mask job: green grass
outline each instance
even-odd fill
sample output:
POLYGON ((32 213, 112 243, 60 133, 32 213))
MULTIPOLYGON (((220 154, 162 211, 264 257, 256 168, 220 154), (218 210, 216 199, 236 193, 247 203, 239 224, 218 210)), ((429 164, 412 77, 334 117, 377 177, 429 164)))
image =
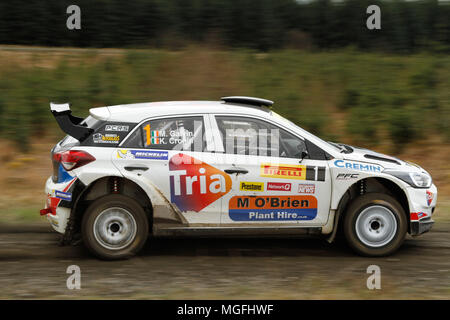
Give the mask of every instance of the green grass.
POLYGON ((396 150, 417 139, 438 134, 450 140, 450 57, 444 55, 418 54, 405 56, 358 52, 350 49, 331 52, 314 52, 287 50, 259 53, 244 50, 214 51, 207 48, 192 46, 182 51, 172 52, 161 50, 123 50, 113 55, 101 50, 91 50, 53 55, 51 50, 28 56, 28 63, 8 58, 0 66, 0 137, 14 140, 25 152, 31 136, 45 135, 50 130, 57 130, 48 108, 49 101, 62 102, 71 101, 75 114, 86 115, 89 107, 149 101, 196 99, 216 99, 224 95, 244 95, 259 96, 275 100, 277 112, 326 139, 338 140, 344 136, 350 141, 368 146, 388 144, 396 150))
POLYGON ((38 207, 22 207, 24 208, 1 209, 0 212, 0 224, 3 223, 35 223, 39 222, 48 223, 45 217, 40 216, 39 212, 40 208, 38 207))

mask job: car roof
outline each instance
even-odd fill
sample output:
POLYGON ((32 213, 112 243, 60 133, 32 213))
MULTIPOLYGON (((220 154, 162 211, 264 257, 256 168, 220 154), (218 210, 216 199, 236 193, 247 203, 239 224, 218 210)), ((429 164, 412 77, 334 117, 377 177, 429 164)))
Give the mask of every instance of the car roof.
POLYGON ((102 120, 114 122, 128 122, 137 123, 148 118, 160 116, 168 116, 192 114, 217 113, 238 114, 246 114, 257 115, 268 118, 270 109, 263 106, 256 106, 239 103, 232 103, 221 101, 167 101, 165 102, 153 102, 129 104, 117 105, 90 109, 90 114, 94 117, 102 120))
POLYGON ((266 106, 258 106, 245 103, 225 101, 178 101, 150 102, 109 106, 90 109, 90 115, 100 120, 115 122, 123 122, 138 123, 149 118, 171 116, 195 114, 195 115, 212 113, 217 114, 222 114, 249 115, 269 119, 285 127, 290 127, 291 129, 300 133, 302 137, 308 139, 333 155, 335 153, 330 146, 319 138, 291 123, 287 120, 280 123, 281 120, 273 116, 273 112, 266 106))

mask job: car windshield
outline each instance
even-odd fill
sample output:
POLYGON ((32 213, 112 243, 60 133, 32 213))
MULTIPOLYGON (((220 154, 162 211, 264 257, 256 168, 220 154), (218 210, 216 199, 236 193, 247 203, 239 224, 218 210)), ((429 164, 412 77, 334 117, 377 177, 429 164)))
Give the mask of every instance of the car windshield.
MULTIPOLYGON (((293 122, 289 120, 284 117, 273 111, 271 111, 271 115, 283 121, 288 123, 293 126, 300 129, 300 130, 304 130, 293 122)), ((343 152, 341 151, 346 148, 343 147, 340 147, 338 144, 330 142, 325 141, 315 135, 314 136, 315 138, 319 140, 323 143, 332 146, 332 147, 340 152, 343 152)), ((309 134, 311 134, 310 132, 309 134)))

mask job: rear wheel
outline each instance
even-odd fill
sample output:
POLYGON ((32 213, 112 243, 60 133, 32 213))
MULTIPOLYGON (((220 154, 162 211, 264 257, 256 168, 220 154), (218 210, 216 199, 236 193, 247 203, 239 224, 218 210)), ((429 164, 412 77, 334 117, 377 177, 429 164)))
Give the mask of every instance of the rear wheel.
POLYGON ((122 259, 128 258, 134 255, 142 248, 146 241, 148 236, 148 221, 147 216, 144 210, 134 199, 118 194, 114 194, 105 196, 97 200, 89 206, 83 217, 82 224, 82 230, 83 242, 90 251, 100 258, 109 260, 122 259))
POLYGON ((403 242, 407 231, 407 221, 406 216, 402 207, 394 198, 386 194, 376 193, 368 193, 357 198, 351 203, 344 219, 344 232, 347 242, 353 250, 362 255, 369 256, 383 256, 391 254, 397 250, 403 242))

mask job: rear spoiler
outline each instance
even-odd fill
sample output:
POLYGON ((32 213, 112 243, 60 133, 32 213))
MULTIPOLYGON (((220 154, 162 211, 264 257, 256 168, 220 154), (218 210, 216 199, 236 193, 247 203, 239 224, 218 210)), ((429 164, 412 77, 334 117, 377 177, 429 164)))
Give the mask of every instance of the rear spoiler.
POLYGON ((79 124, 83 121, 83 118, 73 116, 70 107, 70 103, 58 104, 50 102, 50 107, 51 111, 62 131, 80 141, 85 139, 95 130, 79 124))

